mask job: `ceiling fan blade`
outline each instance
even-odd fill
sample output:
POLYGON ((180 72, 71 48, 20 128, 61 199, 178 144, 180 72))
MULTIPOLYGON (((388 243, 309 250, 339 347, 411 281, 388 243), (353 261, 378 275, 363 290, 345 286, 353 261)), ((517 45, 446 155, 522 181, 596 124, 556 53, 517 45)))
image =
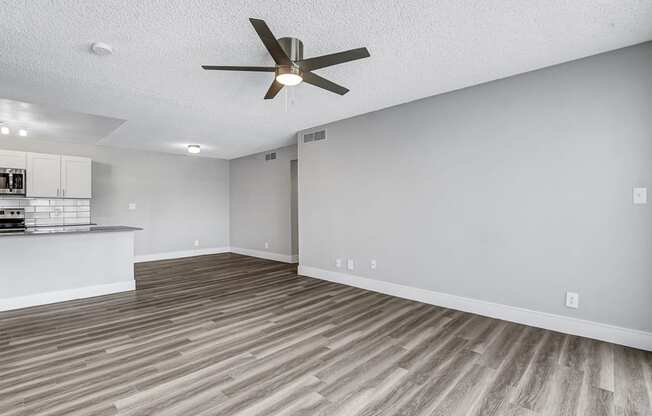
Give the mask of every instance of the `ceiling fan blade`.
POLYGON ((282 48, 264 20, 251 18, 250 21, 268 51, 276 63, 280 65, 290 65, 291 61, 290 59, 282 48))
POLYGON ((370 54, 366 47, 345 51, 301 60, 296 62, 304 71, 311 71, 317 69, 339 64, 355 60, 366 58, 370 56, 370 54))
POLYGON ((312 85, 322 88, 340 95, 346 94, 349 90, 346 88, 326 79, 311 72, 303 72, 303 81, 312 85))
POLYGON ((238 71, 244 71, 265 72, 273 72, 277 69, 274 67, 269 67, 247 66, 220 66, 202 65, 203 70, 215 70, 238 71))
POLYGON ((264 98, 265 99, 273 99, 283 87, 284 85, 275 80, 274 80, 272 84, 270 86, 264 98))

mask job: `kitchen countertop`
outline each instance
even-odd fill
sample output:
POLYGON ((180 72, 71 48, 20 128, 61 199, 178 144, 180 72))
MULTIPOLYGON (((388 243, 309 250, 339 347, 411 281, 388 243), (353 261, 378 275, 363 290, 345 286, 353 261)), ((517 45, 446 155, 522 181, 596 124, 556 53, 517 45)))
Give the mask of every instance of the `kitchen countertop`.
POLYGON ((65 234, 92 233, 115 232, 138 231, 143 228, 124 226, 95 226, 97 225, 83 226, 75 225, 73 226, 29 227, 24 231, 0 232, 0 237, 9 236, 37 236, 42 235, 65 234))

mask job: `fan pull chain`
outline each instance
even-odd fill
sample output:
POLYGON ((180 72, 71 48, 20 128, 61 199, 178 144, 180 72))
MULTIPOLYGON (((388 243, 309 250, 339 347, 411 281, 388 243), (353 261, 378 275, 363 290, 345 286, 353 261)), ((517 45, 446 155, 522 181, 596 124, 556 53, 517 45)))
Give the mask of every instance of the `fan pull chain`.
POLYGON ((289 88, 285 88, 285 111, 287 114, 288 110, 288 97, 289 91, 288 93, 289 88))

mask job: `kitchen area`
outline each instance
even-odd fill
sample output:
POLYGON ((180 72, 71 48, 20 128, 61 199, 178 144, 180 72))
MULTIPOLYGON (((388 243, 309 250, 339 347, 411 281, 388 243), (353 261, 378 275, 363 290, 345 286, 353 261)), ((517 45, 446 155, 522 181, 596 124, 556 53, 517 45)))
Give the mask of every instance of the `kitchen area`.
POLYGON ((0 259, 2 263, 0 270, 0 311, 131 290, 135 289, 133 266, 134 262, 134 235, 140 228, 116 225, 102 226, 91 222, 92 174, 93 161, 89 158, 69 155, 26 152, 0 149, 0 259))

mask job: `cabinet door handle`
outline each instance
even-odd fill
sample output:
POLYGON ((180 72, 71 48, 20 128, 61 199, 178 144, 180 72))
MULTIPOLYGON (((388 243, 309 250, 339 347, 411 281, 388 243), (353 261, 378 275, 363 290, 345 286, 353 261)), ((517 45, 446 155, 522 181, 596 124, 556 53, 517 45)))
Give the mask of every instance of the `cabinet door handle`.
POLYGON ((60 196, 60 190, 61 189, 57 188, 57 197, 60 196))

